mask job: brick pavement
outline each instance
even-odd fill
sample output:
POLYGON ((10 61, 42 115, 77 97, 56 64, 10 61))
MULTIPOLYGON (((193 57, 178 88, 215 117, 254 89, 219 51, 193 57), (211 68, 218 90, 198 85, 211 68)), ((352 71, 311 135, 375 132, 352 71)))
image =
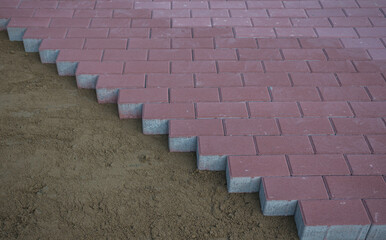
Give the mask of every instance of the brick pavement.
POLYGON ((300 239, 386 239, 386 59, 386 0, 354 0, 234 1, 212 0, 208 1, 126 0, 41 0, 0 0, 0 28, 7 29, 11 40, 23 41, 26 52, 39 52, 43 63, 56 63, 59 75, 75 75, 78 87, 96 89, 98 103, 117 103, 120 118, 142 118, 144 134, 169 134, 170 151, 197 151, 197 167, 202 170, 226 170, 229 192, 259 192, 262 210, 265 215, 294 215, 300 239))

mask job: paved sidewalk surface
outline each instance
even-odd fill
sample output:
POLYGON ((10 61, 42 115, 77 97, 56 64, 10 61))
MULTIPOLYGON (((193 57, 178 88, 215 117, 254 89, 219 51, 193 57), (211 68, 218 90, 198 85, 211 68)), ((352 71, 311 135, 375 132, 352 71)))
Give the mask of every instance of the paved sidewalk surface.
POLYGON ((96 89, 99 103, 117 103, 120 118, 142 118, 144 134, 169 134, 170 151, 197 151, 197 167, 202 170, 226 171, 229 192, 259 192, 262 212, 267 216, 294 215, 300 239, 385 239, 386 231, 386 0, 222 1, 172 1, 92 0, 72 1, 0 0, 0 28, 7 29, 11 41, 23 41, 26 52, 39 52, 43 63, 56 63, 59 75, 75 75, 78 87, 96 89))

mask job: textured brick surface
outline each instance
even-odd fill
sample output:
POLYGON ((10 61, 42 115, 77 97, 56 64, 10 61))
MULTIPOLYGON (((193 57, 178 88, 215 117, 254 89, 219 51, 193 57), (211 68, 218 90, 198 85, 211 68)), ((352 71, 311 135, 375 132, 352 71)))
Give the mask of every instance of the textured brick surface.
POLYGON ((169 149, 174 151, 198 151, 197 158, 198 168, 204 170, 227 170, 228 191, 260 192, 263 213, 269 215, 291 215, 295 213, 300 237, 306 239, 381 239, 386 233, 384 217, 386 133, 386 4, 384 0, 368 0, 248 1, 156 1, 136 0, 38 1, 17 0, 0 2, 0 28, 6 29, 11 40, 23 41, 26 51, 39 52, 42 62, 56 63, 59 75, 75 75, 79 88, 96 88, 98 103, 118 103, 121 115, 142 117, 144 134, 169 134, 169 149), (367 210, 371 220, 362 214, 367 210), (266 184, 264 188, 259 187, 260 181, 266 184), (328 196, 338 200, 326 200, 328 196), (282 199, 273 199, 274 194, 282 199))

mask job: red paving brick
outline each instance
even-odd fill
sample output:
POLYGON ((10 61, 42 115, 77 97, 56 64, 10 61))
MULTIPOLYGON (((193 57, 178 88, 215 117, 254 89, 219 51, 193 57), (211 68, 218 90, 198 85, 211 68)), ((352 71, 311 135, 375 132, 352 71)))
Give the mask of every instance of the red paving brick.
MULTIPOLYGON (((2 1, 0 8, 0 19, 10 19, 6 27, 4 20, 0 28, 7 28, 11 40, 23 40, 26 47, 39 49, 44 61, 59 62, 75 67, 78 79, 92 77, 96 82, 98 101, 116 103, 119 91, 120 103, 144 104, 142 114, 143 119, 163 122, 161 133, 169 133, 173 137, 199 137, 199 156, 251 155, 246 157, 230 156, 228 163, 234 176, 255 178, 263 177, 267 200, 300 200, 299 207, 305 226, 364 225, 372 224, 368 236, 373 237, 378 226, 384 226, 386 190, 385 182, 386 126, 386 40, 385 1, 348 0, 294 1, 147 1, 143 0, 129 1, 116 0, 106 1, 2 1), (366 207, 371 218, 371 224, 365 212, 366 207), (293 177, 270 178, 270 176, 289 176, 293 177)), ((221 166, 211 165, 211 169, 223 170, 226 161, 221 157, 221 166)))

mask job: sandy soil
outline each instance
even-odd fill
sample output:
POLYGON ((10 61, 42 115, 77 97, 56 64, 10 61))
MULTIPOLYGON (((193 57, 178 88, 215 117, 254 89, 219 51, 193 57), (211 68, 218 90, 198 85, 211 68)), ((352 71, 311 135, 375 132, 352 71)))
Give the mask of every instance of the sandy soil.
POLYGON ((168 153, 166 136, 146 136, 141 133, 141 122, 137 120, 118 120, 116 104, 98 105, 94 90, 77 90, 74 77, 58 77, 55 66, 41 64, 38 55, 25 53, 21 42, 9 42, 4 30, 0 35, 0 239, 297 239, 296 228, 292 217, 262 217, 257 194, 228 194, 226 190, 226 180, 223 172, 196 172, 194 153, 168 153))

